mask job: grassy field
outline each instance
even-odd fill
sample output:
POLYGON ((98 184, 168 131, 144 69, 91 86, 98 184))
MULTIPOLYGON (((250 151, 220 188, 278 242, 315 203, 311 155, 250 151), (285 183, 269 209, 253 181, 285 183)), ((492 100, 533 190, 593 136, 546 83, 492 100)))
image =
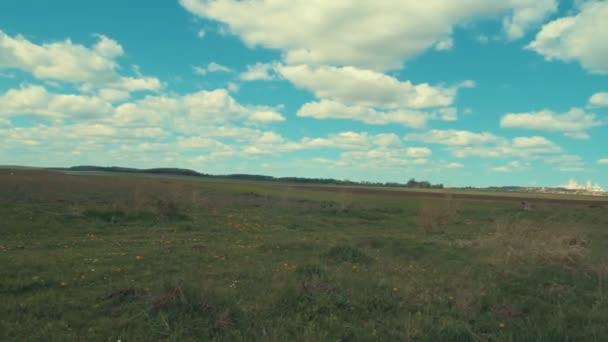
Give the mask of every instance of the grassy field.
POLYGON ((340 188, 329 192, 275 183, 207 181, 198 178, 76 175, 40 171, 0 169, 0 340, 5 341, 127 341, 252 340, 287 341, 608 341, 608 209, 595 206, 542 202, 532 211, 523 211, 518 201, 484 201, 460 199, 446 192, 444 198, 405 197, 359 193, 340 188))

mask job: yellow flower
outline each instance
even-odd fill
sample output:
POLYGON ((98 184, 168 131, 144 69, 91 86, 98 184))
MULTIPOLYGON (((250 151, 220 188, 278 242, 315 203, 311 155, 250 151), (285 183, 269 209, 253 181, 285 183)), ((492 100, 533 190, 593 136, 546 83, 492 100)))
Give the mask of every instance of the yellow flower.
POLYGON ((144 257, 139 255, 135 257, 137 258, 135 259, 139 260, 143 260, 144 258, 144 257))
POLYGON ((506 330, 507 326, 506 324, 501 322, 500 324, 499 322, 499 328, 504 330, 505 328, 506 330))

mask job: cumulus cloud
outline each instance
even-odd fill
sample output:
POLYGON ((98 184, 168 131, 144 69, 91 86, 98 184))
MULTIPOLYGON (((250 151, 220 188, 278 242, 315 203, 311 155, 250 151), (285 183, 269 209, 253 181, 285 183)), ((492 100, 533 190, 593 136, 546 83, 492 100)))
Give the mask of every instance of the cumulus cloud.
POLYGON ((285 60, 290 64, 329 65, 349 65, 378 70, 399 69, 405 61, 432 47, 444 49, 452 46, 450 37, 455 26, 477 17, 503 17, 506 36, 516 39, 556 9, 557 0, 516 0, 494 1, 481 0, 453 1, 438 0, 422 1, 412 0, 372 2, 355 0, 335 2, 319 0, 305 1, 284 1, 180 0, 181 5, 193 14, 225 23, 231 32, 237 35, 249 46, 260 46, 285 51, 285 60))
POLYGON ((448 146, 448 150, 456 157, 463 158, 472 156, 493 158, 517 157, 522 158, 536 158, 541 156, 554 155, 562 152, 561 148, 553 142, 543 137, 538 136, 528 137, 517 137, 509 139, 486 132, 475 132, 460 130, 433 130, 423 133, 408 134, 405 139, 411 141, 417 141, 448 146))
POLYGON ((276 63, 257 63, 252 65, 248 65, 246 71, 240 74, 240 79, 244 81, 253 81, 260 80, 264 81, 276 79, 276 63))
POLYGON ((425 133, 408 134, 405 139, 412 140, 416 140, 430 143, 454 146, 460 146, 477 145, 496 142, 502 139, 492 133, 486 132, 478 133, 469 131, 459 130, 432 130, 425 133))
POLYGON ((547 156, 542 159, 545 163, 554 165, 554 169, 563 172, 568 172, 579 171, 584 170, 585 163, 582 157, 577 155, 567 154, 559 154, 561 155, 547 156))
POLYGON ((606 158, 598 160, 598 164, 603 165, 608 165, 608 158, 606 158))
POLYGON ((112 103, 125 100, 129 98, 130 98, 130 94, 128 91, 109 88, 103 88, 105 89, 100 89, 98 93, 100 98, 104 100, 112 103))
POLYGON ((26 86, 21 88, 9 90, 0 96, 0 106, 4 115, 32 115, 55 120, 102 117, 111 115, 114 109, 110 103, 100 98, 91 96, 58 94, 51 93, 41 86, 26 86))
POLYGON ((108 89, 101 89, 98 96, 52 93, 40 85, 30 85, 15 89, 11 89, 0 95, 0 107, 4 116, 36 116, 55 121, 71 120, 76 123, 95 122, 117 127, 131 127, 135 128, 154 127, 162 127, 179 131, 190 131, 206 127, 216 127, 228 122, 239 122, 243 125, 259 125, 285 121, 284 117, 274 107, 240 104, 224 89, 197 92, 183 95, 150 95, 134 101, 126 101, 129 93, 108 89))
POLYGON ((114 59, 123 54, 123 48, 115 41, 100 34, 98 43, 90 48, 73 43, 69 40, 38 45, 21 36, 11 37, 0 30, 0 67, 20 69, 31 73, 38 78, 68 81, 86 81, 91 82, 106 81, 114 75, 118 65, 114 59))
POLYGON ((589 106, 594 107, 599 107, 608 106, 608 92, 600 92, 591 96, 591 97, 589 101, 589 106))
POLYGON ((398 146, 401 144, 401 139, 396 134, 392 133, 383 133, 375 136, 374 136, 373 140, 374 144, 378 145, 383 147, 398 146))
POLYGON ((211 62, 205 66, 194 66, 192 67, 195 73, 199 75, 205 75, 208 73, 214 73, 218 72, 231 73, 232 71, 233 70, 228 67, 215 62, 211 62))
POLYGON ((541 23, 548 15, 557 11, 558 7, 558 1, 552 0, 539 0, 534 2, 530 2, 526 0, 513 1, 514 8, 512 16, 506 16, 503 20, 503 26, 507 37, 512 40, 521 38, 532 27, 541 23))
POLYGON ((92 89, 98 86, 131 92, 145 90, 151 90, 156 91, 162 89, 162 83, 155 77, 128 77, 122 76, 118 73, 119 65, 116 59, 124 54, 123 47, 116 41, 103 35, 97 35, 98 41, 94 46, 88 47, 74 43, 70 40, 39 44, 34 43, 22 36, 11 37, 0 30, 0 69, 19 69, 30 73, 38 79, 82 83, 83 89, 92 89))
POLYGON ((415 85, 408 81, 400 81, 393 77, 375 71, 362 69, 354 67, 332 67, 328 66, 312 67, 305 65, 279 66, 278 71, 282 76, 293 83, 297 87, 309 90, 319 98, 325 98, 340 102, 347 105, 369 106, 387 108, 422 108, 451 106, 459 88, 475 86, 473 81, 467 81, 452 87, 433 86, 425 83, 415 85))
POLYGON ((572 108, 569 112, 560 114, 549 110, 545 110, 536 112, 522 113, 510 113, 504 116, 501 120, 501 127, 506 128, 515 128, 533 130, 539 130, 553 132, 560 132, 569 137, 577 139, 589 139, 587 131, 604 123, 597 119, 595 114, 587 113, 583 110, 578 108, 572 108))
POLYGON ((500 172, 505 172, 503 173, 511 172, 522 169, 522 165, 520 161, 512 161, 505 165, 497 167, 492 168, 493 171, 500 172))
POLYGON ((417 128, 424 127, 429 117, 427 113, 420 111, 403 109, 405 110, 399 110, 381 111, 373 108, 362 106, 348 106, 341 103, 329 100, 324 100, 317 102, 311 102, 302 106, 296 114, 301 117, 308 117, 318 119, 349 119, 359 121, 370 124, 379 124, 398 123, 408 127, 417 128))
POLYGON ((449 163, 447 166, 448 169, 459 169, 464 168, 464 165, 460 163, 449 163))
POLYGON ((453 104, 456 95, 459 89, 474 87, 476 82, 470 81, 465 81, 451 87, 439 86, 433 86, 425 83, 419 84, 413 84, 408 81, 402 81, 379 72, 352 67, 333 67, 329 66, 313 67, 305 65, 290 66, 280 65, 276 69, 281 76, 290 81, 297 87, 311 91, 321 101, 315 101, 304 104, 298 112, 298 116, 322 119, 348 119, 360 121, 371 124, 381 124, 396 123, 415 128, 424 127, 428 119, 441 119, 447 121, 453 121, 457 119, 457 110, 448 106, 453 104))
POLYGON ((548 60, 577 61, 589 72, 599 74, 608 74, 608 44, 604 43, 608 41, 608 2, 595 0, 580 2, 580 12, 576 15, 559 18, 544 25, 536 37, 527 47, 543 56, 548 60))
POLYGON ((305 137, 299 140, 289 140, 280 135, 273 132, 259 132, 249 135, 248 144, 241 153, 248 156, 267 155, 278 155, 286 152, 321 149, 333 149, 344 150, 340 154, 340 158, 336 160, 323 159, 329 164, 342 166, 360 164, 364 159, 366 164, 372 164, 382 167, 394 167, 406 165, 417 165, 426 164, 433 151, 429 147, 404 146, 398 136, 392 133, 383 133, 372 135, 365 132, 357 132, 349 131, 330 134, 324 137, 305 137))
POLYGON ((0 68, 19 69, 30 73, 40 79, 73 82, 81 82, 93 84, 116 84, 120 87, 129 87, 128 91, 145 90, 156 90, 160 88, 160 81, 150 78, 141 81, 134 79, 123 78, 117 73, 118 65, 116 59, 124 54, 123 47, 116 41, 103 35, 97 35, 99 40, 94 46, 88 47, 74 43, 69 39, 62 41, 40 44, 34 43, 22 36, 11 37, 0 30, 0 68))
POLYGON ((167 120, 175 122, 177 129, 188 130, 196 129, 196 125, 210 125, 224 122, 244 120, 251 122, 266 123, 285 121, 284 117, 273 108, 262 106, 247 106, 239 104, 224 88, 210 91, 201 91, 181 96, 160 95, 156 96, 149 95, 140 100, 117 106, 115 118, 119 122, 132 124, 143 123, 157 125, 167 120))

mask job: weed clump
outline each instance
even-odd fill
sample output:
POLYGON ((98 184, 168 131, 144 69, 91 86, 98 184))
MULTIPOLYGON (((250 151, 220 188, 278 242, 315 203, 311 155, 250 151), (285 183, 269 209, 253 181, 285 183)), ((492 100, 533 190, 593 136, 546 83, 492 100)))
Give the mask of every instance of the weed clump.
POLYGON ((97 220, 108 223, 116 223, 125 221, 129 219, 130 215, 126 212, 122 210, 114 208, 109 209, 101 208, 90 208, 85 210, 82 214, 84 217, 97 220))
POLYGON ((207 340, 242 339, 247 335, 245 324, 246 320, 243 311, 234 303, 216 295, 191 286, 187 286, 181 283, 166 286, 151 299, 152 324, 157 323, 165 330, 162 334, 180 339, 180 334, 188 333, 188 336, 193 335, 207 340))
POLYGON ((432 200, 430 199, 421 201, 417 213, 417 222, 419 227, 427 234, 438 232, 439 228, 449 225, 455 220, 459 210, 459 203, 453 200, 452 196, 448 195, 445 199, 439 200, 432 200))
POLYGON ((188 217, 183 213, 181 208, 178 202, 173 200, 167 199, 158 199, 155 204, 156 211, 161 218, 169 220, 182 220, 188 217))
POLYGON ((365 264, 370 263, 373 259, 360 250, 356 248, 349 246, 335 246, 330 249, 327 254, 327 258, 334 263, 342 263, 349 262, 347 263, 365 264))

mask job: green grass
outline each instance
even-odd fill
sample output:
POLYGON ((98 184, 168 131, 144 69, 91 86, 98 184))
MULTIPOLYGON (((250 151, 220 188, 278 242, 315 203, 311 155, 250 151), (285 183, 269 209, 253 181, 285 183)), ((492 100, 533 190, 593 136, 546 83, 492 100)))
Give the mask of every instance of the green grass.
POLYGON ((604 341, 608 339, 608 302, 606 285, 608 273, 608 216, 606 210, 577 206, 541 206, 533 212, 523 212, 518 203, 414 198, 352 193, 342 189, 330 192, 273 183, 207 181, 188 178, 76 175, 20 170, 0 173, 0 341, 48 340, 141 341, 235 340, 306 341, 344 340, 353 341, 604 341))

